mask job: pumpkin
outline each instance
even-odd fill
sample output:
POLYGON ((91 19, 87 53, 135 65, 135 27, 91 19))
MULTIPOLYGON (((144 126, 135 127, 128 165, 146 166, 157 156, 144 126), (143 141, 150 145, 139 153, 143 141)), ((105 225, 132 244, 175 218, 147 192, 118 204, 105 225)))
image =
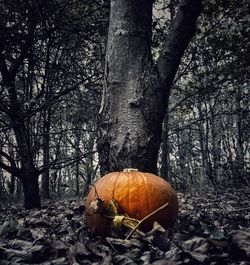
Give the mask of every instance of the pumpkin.
POLYGON ((153 227, 154 222, 157 221, 160 225, 166 229, 172 225, 176 219, 178 211, 178 206, 177 195, 169 183, 163 179, 153 174, 141 172, 133 169, 126 169, 122 172, 112 172, 99 179, 92 187, 87 196, 85 201, 86 221, 88 227, 99 235, 106 236, 111 235, 112 231, 112 216, 119 215, 124 215, 134 219, 141 220, 155 211, 165 204, 165 207, 148 218, 141 225, 138 229, 144 232, 150 231, 153 227))

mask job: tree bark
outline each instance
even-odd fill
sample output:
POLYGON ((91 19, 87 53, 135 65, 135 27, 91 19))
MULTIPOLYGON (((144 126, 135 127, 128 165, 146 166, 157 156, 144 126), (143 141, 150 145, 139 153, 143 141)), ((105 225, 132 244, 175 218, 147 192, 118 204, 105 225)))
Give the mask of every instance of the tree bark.
POLYGON ((22 179, 24 195, 24 203, 25 209, 33 209, 37 208, 40 209, 41 207, 40 197, 39 193, 38 172, 34 169, 28 168, 26 168, 21 171, 23 171, 23 175, 22 179))
POLYGON ((25 200, 24 204, 26 209, 39 208, 41 207, 39 190, 38 177, 39 173, 35 168, 31 147, 30 137, 29 132, 27 129, 28 120, 25 116, 19 101, 18 101, 16 92, 15 83, 15 76, 8 72, 4 72, 6 73, 2 73, 3 81, 7 88, 6 90, 9 92, 8 113, 10 120, 15 136, 18 148, 18 154, 20 158, 20 168, 16 167, 14 160, 12 157, 6 155, 11 164, 10 167, 2 163, 1 162, 1 166, 10 173, 21 179, 23 184, 23 188, 25 200))
POLYGON ((242 123, 242 111, 241 102, 242 98, 241 89, 237 87, 237 93, 235 101, 236 101, 236 113, 237 111, 236 120, 237 128, 236 137, 237 141, 236 154, 236 162, 237 174, 235 177, 235 182, 238 184, 245 184, 247 183, 247 179, 246 172, 244 166, 245 166, 244 151, 244 145, 242 123))
POLYGON ((20 169, 21 173, 19 177, 22 179, 23 184, 24 198, 25 198, 24 205, 26 209, 39 208, 41 207, 39 190, 38 177, 38 172, 36 172, 31 149, 30 148, 30 138, 27 130, 25 124, 21 109, 15 102, 11 102, 13 113, 9 116, 11 120, 13 129, 15 134, 18 147, 19 156, 21 161, 20 162, 21 166, 20 169))
POLYGON ((212 105, 211 100, 209 102, 209 110, 211 114, 211 123, 210 121, 211 127, 211 141, 212 147, 211 145, 211 150, 213 165, 213 174, 215 183, 219 181, 221 176, 221 133, 222 123, 221 121, 222 117, 217 114, 217 117, 215 114, 216 107, 220 109, 220 106, 212 105))
POLYGON ((161 123, 164 116, 165 105, 164 102, 163 91, 158 80, 156 71, 152 63, 150 43, 151 37, 152 1, 140 1, 111 1, 111 7, 110 24, 106 58, 105 81, 104 89, 103 116, 101 128, 102 130, 102 138, 98 145, 100 157, 101 172, 105 173, 109 171, 121 170, 127 167, 135 167, 142 171, 156 172, 156 166, 161 134, 161 123))
POLYGON ((202 164, 203 180, 206 184, 209 180, 215 185, 214 178, 210 156, 211 153, 209 149, 209 132, 211 128, 210 129, 209 122, 207 104, 205 100, 204 105, 204 109, 202 106, 202 99, 200 94, 197 105, 200 120, 198 124, 199 132, 199 139, 201 152, 202 164))
MULTIPOLYGON (((10 176, 9 188, 9 192, 12 198, 14 198, 15 188, 15 177, 13 173, 11 173, 10 176)), ((9 145, 8 148, 9 155, 14 158, 15 155, 14 154, 13 146, 11 145, 9 145)))
POLYGON ((39 17, 37 13, 37 9, 35 6, 31 5, 26 14, 26 18, 22 23, 27 23, 25 29, 25 33, 21 34, 23 38, 21 42, 19 39, 17 52, 14 52, 16 56, 10 56, 8 44, 5 37, 5 33, 7 22, 6 20, 1 21, 0 42, 0 71, 2 78, 2 84, 4 87, 4 91, 7 91, 7 95, 1 100, 0 111, 5 112, 8 117, 16 139, 18 155, 20 158, 20 166, 18 169, 13 158, 6 154, 0 153, 10 162, 10 166, 0 161, 1 167, 22 180, 25 199, 25 208, 29 209, 34 208, 40 208, 40 200, 38 180, 38 171, 35 169, 32 144, 31 143, 31 138, 29 129, 30 117, 26 115, 23 106, 23 102, 19 100, 17 90, 15 84, 20 67, 23 65, 24 61, 28 56, 34 39, 34 36, 39 17))
POLYGON ((77 159, 76 164, 75 172, 76 180, 75 178, 76 183, 76 187, 75 185, 76 190, 75 195, 78 196, 79 196, 80 192, 80 184, 79 180, 80 170, 80 136, 81 138, 80 128, 76 127, 76 131, 75 136, 76 140, 75 140, 76 142, 75 147, 76 145, 76 149, 75 151, 77 159))
POLYGON ((3 173, 1 169, 0 170, 0 198, 2 198, 3 194, 3 173))
POLYGON ((62 171, 60 168, 58 172, 57 185, 57 195, 60 199, 62 192, 62 171))
POLYGON ((137 168, 142 171, 157 173, 157 163, 158 153, 161 141, 162 124, 166 109, 167 100, 170 94, 170 88, 182 56, 191 38, 195 32, 196 21, 201 9, 201 0, 190 0, 183 1, 177 14, 166 42, 156 67, 153 63, 151 53, 151 39, 152 1, 135 0, 133 1, 111 0, 110 21, 106 56, 103 98, 101 109, 101 135, 98 142, 99 160, 102 174, 112 171, 121 170, 127 167, 137 168))
MULTIPOLYGON (((3 170, 0 166, 0 198, 2 198, 3 194, 3 186, 4 188, 3 181, 3 170)), ((0 143, 0 151, 2 151, 3 146, 1 140, 0 143)), ((0 155, 0 162, 2 162, 2 158, 0 155)))
MULTIPOLYGON (((50 145, 50 136, 51 116, 51 111, 50 107, 47 111, 46 109, 44 113, 43 130, 43 162, 44 166, 48 165, 50 161, 49 155, 50 145)), ((50 175, 49 172, 49 168, 48 168, 43 172, 42 177, 42 181, 41 194, 44 199, 48 199, 50 197, 49 186, 49 179, 50 175)))
POLYGON ((162 135, 161 154, 161 163, 160 176, 166 180, 169 181, 171 181, 172 177, 170 173, 170 162, 169 143, 169 129, 168 120, 169 116, 167 112, 166 114, 168 116, 164 118, 164 121, 162 131, 162 135))

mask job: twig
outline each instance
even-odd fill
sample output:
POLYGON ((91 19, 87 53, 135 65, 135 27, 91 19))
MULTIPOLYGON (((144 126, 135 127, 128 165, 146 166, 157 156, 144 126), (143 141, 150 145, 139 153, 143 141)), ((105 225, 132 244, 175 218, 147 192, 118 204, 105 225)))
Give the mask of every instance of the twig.
POLYGON ((228 211, 226 214, 227 215, 231 213, 236 212, 248 210, 250 210, 250 207, 245 207, 247 208, 239 208, 228 211))
POLYGON ((117 253, 118 252, 116 248, 114 246, 110 241, 110 239, 109 241, 107 237, 106 240, 114 251, 117 253))
POLYGON ((168 205, 168 203, 166 203, 154 211, 149 214, 141 220, 138 223, 133 229, 133 231, 132 229, 128 235, 127 234, 126 240, 128 240, 133 234, 141 225, 144 222, 152 216, 161 210, 167 207, 168 205))

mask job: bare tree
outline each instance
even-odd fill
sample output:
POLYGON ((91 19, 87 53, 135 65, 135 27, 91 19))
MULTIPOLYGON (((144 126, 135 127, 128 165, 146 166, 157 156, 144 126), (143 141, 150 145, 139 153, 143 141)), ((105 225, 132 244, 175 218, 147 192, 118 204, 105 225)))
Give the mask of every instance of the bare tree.
POLYGON ((52 168, 56 169, 73 164, 77 160, 73 157, 63 157, 59 162, 57 152, 51 161, 49 152, 57 151, 58 148, 50 149, 50 140, 51 114, 54 114, 55 104, 61 104, 60 100, 68 94, 82 86, 89 85, 96 80, 100 79, 99 61, 93 61, 93 53, 98 54, 98 37, 102 27, 98 31, 95 23, 101 18, 101 7, 90 1, 81 2, 73 0, 67 1, 25 1, 14 0, 0 2, 0 80, 1 84, 0 95, 0 111, 7 121, 0 120, 1 126, 5 121, 9 133, 14 137, 7 142, 14 146, 15 158, 5 149, 0 149, 0 167, 22 181, 24 194, 25 208, 39 208, 41 204, 40 199, 38 177, 43 174, 43 196, 48 198, 49 170, 52 168), (96 22, 90 24, 89 18, 96 22), (94 37, 95 43, 90 39, 94 37))

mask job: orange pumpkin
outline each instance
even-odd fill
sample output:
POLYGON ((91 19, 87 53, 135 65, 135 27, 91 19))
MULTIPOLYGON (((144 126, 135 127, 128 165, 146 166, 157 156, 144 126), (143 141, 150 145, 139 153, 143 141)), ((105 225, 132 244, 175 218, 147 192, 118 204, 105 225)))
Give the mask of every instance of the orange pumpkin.
POLYGON ((178 210, 178 205, 177 196, 170 184, 163 179, 155 175, 148 173, 140 172, 137 170, 128 169, 121 172, 113 172, 108 174, 101 178, 94 184, 86 198, 85 206, 86 212, 86 221, 89 228, 102 236, 106 236, 111 234, 112 226, 112 218, 108 217, 107 214, 102 214, 100 211, 96 212, 93 208, 93 204, 98 204, 98 200, 105 208, 110 207, 112 201, 116 206, 119 214, 124 214, 135 219, 140 220, 167 203, 167 206, 149 218, 140 226, 139 230, 146 232, 152 229, 154 221, 156 221, 165 228, 167 228, 173 224, 177 216, 178 210))

